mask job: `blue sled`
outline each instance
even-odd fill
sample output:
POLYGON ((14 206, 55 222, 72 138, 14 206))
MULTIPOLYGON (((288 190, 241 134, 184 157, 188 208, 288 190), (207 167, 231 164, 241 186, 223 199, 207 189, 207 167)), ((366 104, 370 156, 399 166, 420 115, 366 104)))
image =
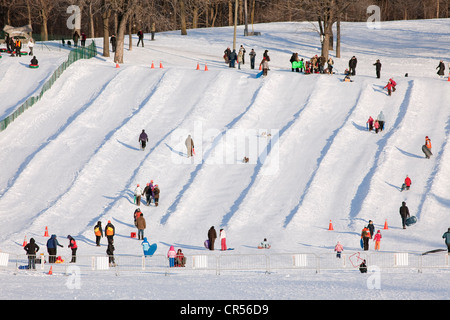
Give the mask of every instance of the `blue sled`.
POLYGON ((144 256, 151 256, 156 252, 157 248, 157 244, 155 243, 151 245, 147 242, 143 242, 142 247, 143 245, 143 252, 144 256))

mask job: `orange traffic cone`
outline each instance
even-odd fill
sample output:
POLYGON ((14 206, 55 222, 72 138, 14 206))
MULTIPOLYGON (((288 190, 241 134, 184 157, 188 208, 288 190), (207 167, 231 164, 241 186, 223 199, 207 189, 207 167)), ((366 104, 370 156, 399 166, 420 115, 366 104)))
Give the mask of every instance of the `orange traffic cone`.
POLYGON ((26 236, 25 236, 23 244, 23 246, 24 248, 27 244, 26 236))
POLYGON ((208 68, 206 64, 205 65, 205 71, 208 71, 208 68))
POLYGON ((116 68, 120 68, 119 64, 117 62, 116 64, 116 68))
POLYGON ((52 266, 51 266, 49 271, 48 274, 48 275, 52 275, 53 274, 52 270, 52 266))
POLYGON ((164 68, 163 67, 162 62, 160 62, 160 69, 164 68))
POLYGON ((44 238, 45 237, 49 237, 48 229, 46 225, 45 230, 44 238))
POLYGON ((200 67, 198 62, 196 70, 200 70, 200 67))
POLYGON ((333 226, 331 221, 330 219, 329 228, 328 230, 332 231, 333 229, 334 231, 333 226))
POLYGON ((153 60, 152 62, 151 69, 152 69, 156 68, 154 66, 153 60))
POLYGON ((388 227, 387 220, 386 218, 384 226, 384 230, 388 230, 388 227))

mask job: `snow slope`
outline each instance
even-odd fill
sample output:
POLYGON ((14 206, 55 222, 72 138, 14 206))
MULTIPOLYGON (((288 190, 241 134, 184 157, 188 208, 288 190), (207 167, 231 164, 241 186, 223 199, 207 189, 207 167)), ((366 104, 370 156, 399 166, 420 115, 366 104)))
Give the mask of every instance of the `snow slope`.
MULTIPOLYGON (((422 252, 444 247, 441 236, 450 226, 449 162, 450 106, 449 82, 436 76, 435 68, 440 59, 448 59, 450 35, 434 31, 450 29, 450 20, 385 22, 380 30, 372 30, 362 23, 344 23, 341 59, 334 58, 337 75, 304 75, 291 72, 288 62, 293 51, 305 59, 319 53, 318 37, 310 23, 281 23, 256 25, 261 37, 237 37, 249 52, 254 47, 259 62, 263 51, 268 48, 271 59, 269 77, 256 79, 257 70, 250 70, 248 59, 241 69, 229 69, 220 56, 232 40, 232 28, 191 30, 184 37, 175 32, 157 34, 156 41, 145 41, 145 48, 137 47, 125 52, 125 63, 116 69, 110 58, 99 57, 74 63, 34 107, 24 113, 0 134, 0 220, 0 250, 19 254, 24 236, 33 237, 43 249, 46 239, 42 235, 46 226, 63 241, 69 233, 79 241, 79 254, 104 254, 105 247, 96 248, 92 230, 95 222, 111 220, 117 227, 116 254, 141 254, 139 243, 128 237, 133 230, 133 191, 137 184, 144 186, 152 179, 162 188, 159 207, 140 205, 148 224, 145 234, 160 245, 159 253, 165 253, 172 243, 188 255, 200 251, 210 226, 227 229, 228 245, 238 253, 257 253, 256 245, 266 236, 272 244, 272 252, 330 252, 338 240, 349 250, 359 250, 359 233, 370 219, 379 230, 388 221, 390 230, 383 232, 382 251, 422 252), (411 212, 420 222, 403 231, 398 211, 402 201, 406 201, 411 212), (375 119, 381 110, 387 119, 382 133, 367 132, 365 124, 370 115, 375 119), (341 82, 349 58, 354 55, 358 58, 357 74, 351 83, 341 82), (189 133, 193 136, 197 156, 187 160, 184 141, 189 133), (427 161, 421 151, 426 134, 432 139, 434 156, 427 161), (398 82, 397 90, 390 98, 383 88, 391 76, 398 82), (149 134, 149 142, 145 151, 139 150, 138 137, 143 128, 149 134), (413 181, 411 191, 401 193, 399 189, 407 174, 413 181), (383 63, 382 78, 376 80, 374 63, 377 58, 383 63), (250 163, 242 164, 243 156, 250 156, 250 163), (331 219, 335 232, 327 231, 331 219)), ((4 56, 0 61, 2 103, 0 113, 6 114, 26 99, 64 58, 63 52, 39 51, 41 67, 33 74, 15 58, 4 56), (21 86, 9 87, 18 73, 22 76, 21 86)), ((321 286, 314 282, 310 296, 283 294, 283 285, 273 285, 280 294, 263 298, 323 298, 321 286)), ((438 282, 425 294, 433 298, 448 298, 438 282)), ((399 286, 387 298, 399 298, 403 289, 399 286)), ((133 298, 126 295, 103 295, 94 298, 133 298)), ((82 293, 80 299, 91 295, 93 290, 82 293)), ((95 41, 101 53, 101 38, 95 41)), ((69 254, 68 249, 61 249, 62 254, 69 254)), ((353 298, 349 293, 342 298, 353 298)))

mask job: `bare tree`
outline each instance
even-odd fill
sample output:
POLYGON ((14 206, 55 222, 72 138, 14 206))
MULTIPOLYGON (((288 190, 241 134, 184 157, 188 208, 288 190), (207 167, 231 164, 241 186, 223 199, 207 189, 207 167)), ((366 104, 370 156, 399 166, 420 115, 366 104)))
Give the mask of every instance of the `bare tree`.
POLYGON ((114 58, 114 63, 123 63, 124 47, 125 31, 130 18, 134 12, 137 6, 137 0, 115 0, 113 5, 114 5, 113 9, 117 12, 118 18, 118 30, 116 40, 116 44, 117 42, 114 58))

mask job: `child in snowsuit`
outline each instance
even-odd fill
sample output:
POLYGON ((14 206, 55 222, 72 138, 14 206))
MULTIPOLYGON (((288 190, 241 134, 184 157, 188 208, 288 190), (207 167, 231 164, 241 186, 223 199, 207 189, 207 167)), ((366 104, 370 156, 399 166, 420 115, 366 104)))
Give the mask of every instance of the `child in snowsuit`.
POLYGON ((221 242, 221 250, 223 251, 227 250, 226 241, 226 234, 224 229, 220 229, 220 233, 219 235, 221 242))
POLYGON ((377 250, 377 252, 380 248, 380 242, 382 237, 381 234, 380 230, 378 230, 373 239, 375 242, 375 250, 377 250))
POLYGON ((335 247, 334 251, 336 252, 336 256, 337 258, 341 258, 341 254, 344 249, 343 248, 342 244, 338 241, 335 247))
POLYGON ((168 252, 167 256, 169 260, 169 267, 174 267, 175 263, 176 252, 173 246, 171 246, 168 252))
POLYGON ((410 189, 411 183, 412 183, 410 178, 407 176, 409 175, 407 175, 401 189, 401 191, 408 190, 410 189))

